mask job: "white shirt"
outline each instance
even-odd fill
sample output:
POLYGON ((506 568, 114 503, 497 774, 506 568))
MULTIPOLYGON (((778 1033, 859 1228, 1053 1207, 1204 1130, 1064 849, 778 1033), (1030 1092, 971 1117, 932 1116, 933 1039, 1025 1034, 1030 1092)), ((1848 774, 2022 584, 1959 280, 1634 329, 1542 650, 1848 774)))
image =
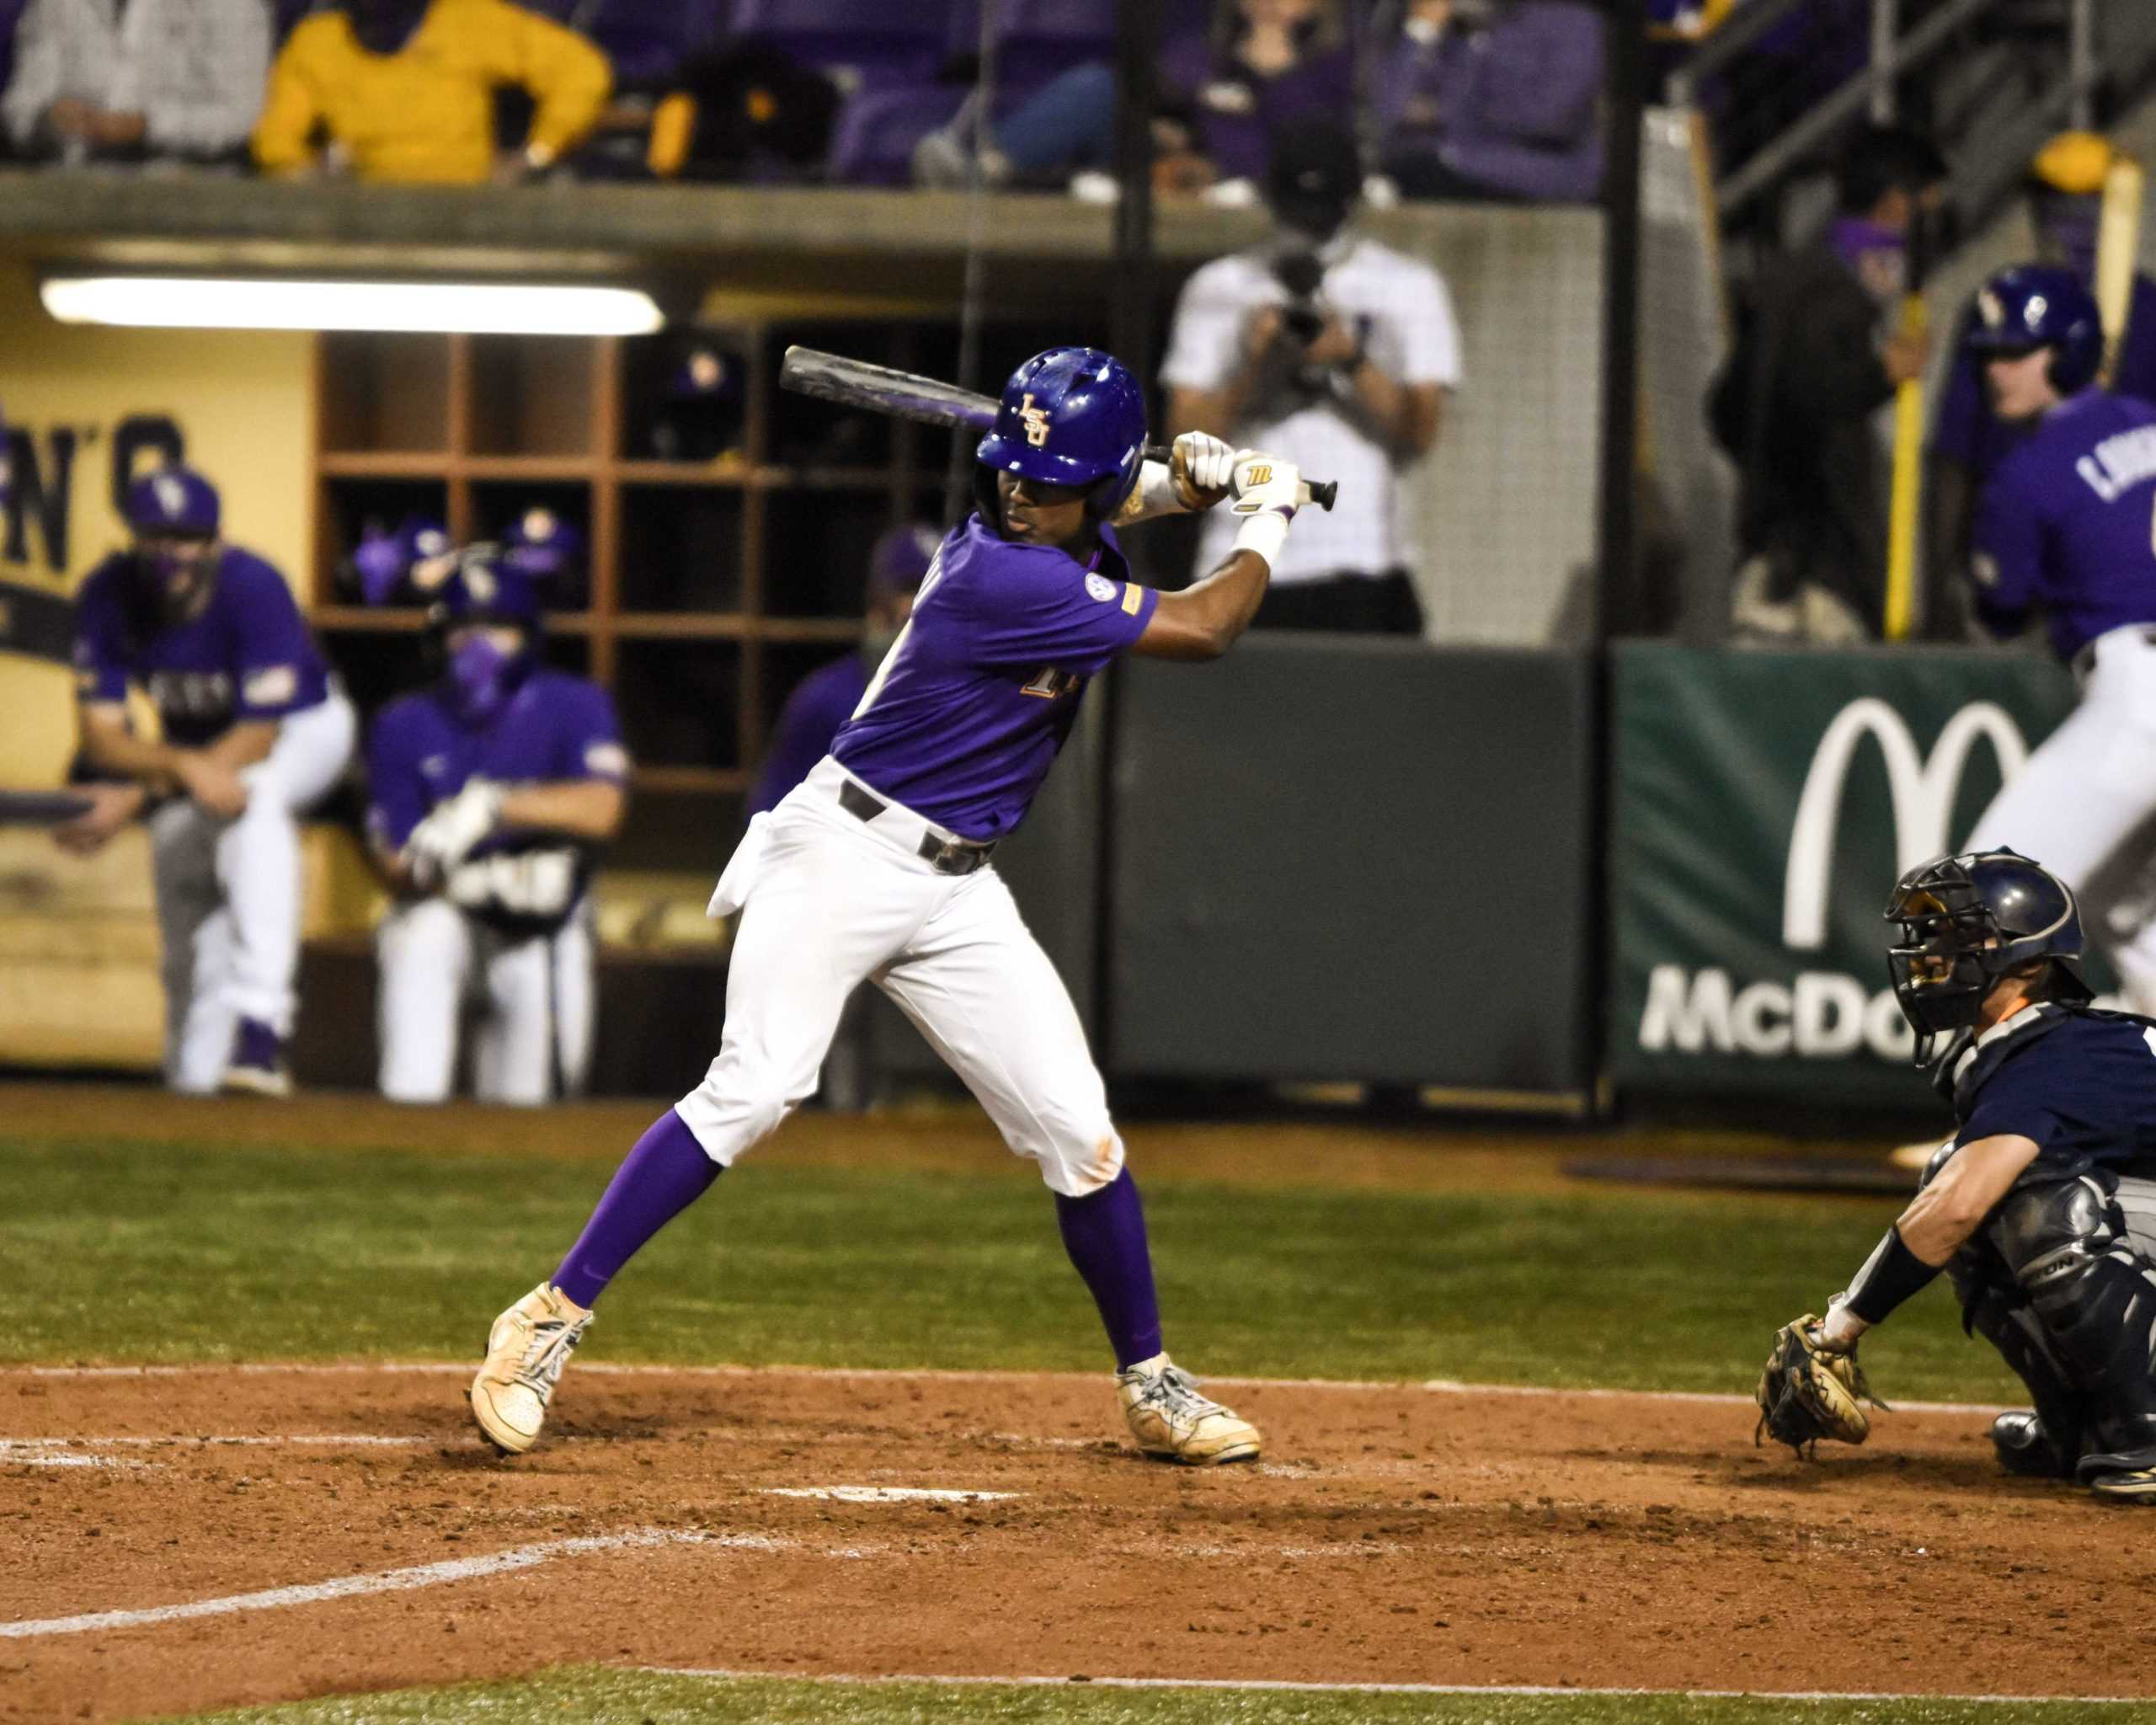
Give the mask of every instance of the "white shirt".
POLYGON ((270 55, 273 23, 269 0, 129 0, 123 9, 115 0, 31 0, 19 24, 13 75, 0 105, 8 130, 19 145, 31 142, 47 108, 68 96, 111 111, 142 113, 150 153, 216 154, 246 143, 261 108, 270 55))
MULTIPOLYGON (((1340 495, 1334 512, 1310 508, 1299 513, 1271 580, 1281 585, 1342 574, 1374 575, 1411 564, 1416 554, 1405 530, 1398 479, 1405 467, 1332 398, 1291 394, 1278 400, 1254 402, 1237 426, 1200 428, 1295 462, 1306 479, 1337 481, 1340 495)), ((1460 341, 1449 291, 1441 275, 1428 264, 1351 232, 1338 236, 1318 254, 1324 267, 1317 298, 1363 334, 1367 356, 1380 370, 1402 384, 1455 387, 1461 379, 1460 341)), ((1278 247, 1269 245, 1213 260, 1190 276, 1180 296, 1161 380, 1169 387, 1210 392, 1222 387, 1244 364, 1243 331, 1254 309, 1287 304, 1289 296, 1273 271, 1278 247)), ((1207 572, 1228 554, 1237 522, 1223 510, 1207 515, 1197 568, 1207 572)))

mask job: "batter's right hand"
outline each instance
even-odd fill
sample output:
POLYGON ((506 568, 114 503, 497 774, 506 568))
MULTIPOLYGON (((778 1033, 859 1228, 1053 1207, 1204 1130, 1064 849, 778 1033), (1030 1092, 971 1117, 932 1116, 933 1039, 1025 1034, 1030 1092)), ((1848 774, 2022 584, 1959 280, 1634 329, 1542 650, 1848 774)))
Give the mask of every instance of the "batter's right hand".
POLYGON ((1176 494, 1186 509, 1194 511, 1209 509, 1231 494, 1236 453, 1225 440, 1198 430, 1179 435, 1172 442, 1171 467, 1176 494))
POLYGON ((1294 463, 1261 451, 1247 449, 1236 451, 1232 480, 1235 498, 1230 512, 1246 516, 1275 511, 1291 520, 1299 505, 1302 482, 1299 470, 1294 463))

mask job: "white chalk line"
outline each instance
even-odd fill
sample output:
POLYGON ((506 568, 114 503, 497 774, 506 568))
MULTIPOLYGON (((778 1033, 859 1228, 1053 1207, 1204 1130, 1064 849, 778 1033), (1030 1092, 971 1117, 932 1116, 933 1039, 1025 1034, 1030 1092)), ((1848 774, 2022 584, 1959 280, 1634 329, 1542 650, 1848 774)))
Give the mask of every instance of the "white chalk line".
POLYGON ((307 1446, 310 1447, 398 1447, 426 1445, 439 1440, 422 1436, 362 1434, 189 1434, 0 1438, 0 1460, 16 1451, 125 1447, 157 1448, 307 1446))
POLYGON ((2145 1706, 2145 1698, 1993 1694, 1945 1695, 1924 1692, 1716 1690, 1677 1690, 1576 1685, 1529 1685, 1140 1677, 1104 1675, 966 1675, 815 1674, 708 1668, 632 1667, 643 1674, 733 1682, 763 1680, 868 1687, 895 1685, 1187 1690, 1393 1695, 1476 1697, 1714 1698, 1810 1703, 1846 1701, 2145 1706))
POLYGON ((147 1626, 180 1621, 432 1587, 529 1568, 558 1558, 618 1550, 689 1545, 764 1551, 796 1549, 798 1542, 769 1535, 723 1534, 643 1527, 611 1535, 579 1536, 533 1544, 487 1555, 148 1608, 99 1612, 67 1617, 0 1622, 0 1638, 25 1638, 147 1626))
POLYGON ((818 1487, 759 1488, 760 1494, 792 1498, 833 1501, 852 1503, 970 1503, 1006 1500, 1023 1495, 1018 1493, 950 1488, 839 1485, 818 1487))
MULTIPOLYGON (((1658 1402, 1732 1407, 1754 1407, 1753 1397, 1742 1393, 1487 1384, 1445 1379, 1373 1381, 1207 1375, 1204 1384, 1239 1389, 1362 1392, 1414 1392, 1447 1396, 1514 1397, 1565 1400, 1658 1402)), ((995 1383, 1022 1379, 1090 1384, 1100 1382, 1107 1375, 1065 1371, 1030 1372, 981 1369, 846 1368, 793 1365, 669 1365, 590 1361, 575 1367, 581 1375, 702 1377, 734 1380, 776 1377, 904 1382, 995 1383)), ((285 1362, 145 1365, 0 1367, 0 1379, 11 1375, 63 1379, 177 1377, 219 1372, 242 1375, 470 1375, 472 1366, 440 1362, 285 1362)), ((1897 1399, 1897 1412, 1989 1417, 2010 1410, 2009 1405, 1897 1399)))

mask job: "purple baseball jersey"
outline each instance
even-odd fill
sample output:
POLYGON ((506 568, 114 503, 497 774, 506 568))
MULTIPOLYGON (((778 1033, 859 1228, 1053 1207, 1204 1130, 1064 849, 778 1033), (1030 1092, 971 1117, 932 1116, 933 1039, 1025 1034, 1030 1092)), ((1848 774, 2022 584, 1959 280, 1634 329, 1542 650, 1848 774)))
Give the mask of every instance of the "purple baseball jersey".
POLYGON ((186 747, 206 745, 240 722, 273 720, 323 702, 328 693, 327 669, 285 580, 268 562, 237 547, 222 551, 213 591, 200 615, 182 624, 163 627, 136 596, 129 553, 110 556, 86 579, 77 596, 75 657, 79 699, 86 702, 122 702, 131 682, 141 685, 157 711, 167 740, 186 747))
POLYGON ((750 816, 769 811, 803 780, 830 749, 836 734, 858 706, 869 682, 867 669, 862 654, 854 651, 818 668, 793 689, 780 716, 775 734, 754 783, 745 812, 750 816))
POLYGON ((2084 644, 2116 628, 2156 621, 2156 405, 2090 387, 2054 409, 2002 462, 1984 491, 1977 521, 1973 571, 1979 614, 1995 631, 2011 633, 2034 605, 2042 605, 2052 646, 2062 659, 2071 660, 2084 644))
MULTIPOLYGON (((2025 433, 2027 427, 2000 420, 1990 408, 1983 382, 1981 355, 1964 344, 1974 313, 1973 301, 1956 327, 1955 350, 1932 437, 1932 450, 1967 467, 1980 483, 1989 477, 2025 433)), ((2113 393, 2156 403, 2156 284, 2143 274, 2134 278, 2127 323, 2111 387, 2113 393)))
MULTIPOLYGON (((611 698, 597 684, 570 674, 541 669, 531 671, 489 723, 474 727, 460 718, 441 684, 400 697, 379 713, 369 740, 370 830, 378 844, 400 850, 420 820, 435 807, 451 798, 475 776, 509 783, 556 782, 595 778, 619 783, 627 777, 628 761, 611 698)), ((503 849, 516 841, 497 835, 477 849, 503 849)))
POLYGON ((946 537, 919 591, 912 617, 831 748, 840 762, 869 787, 969 840, 995 841, 1017 827, 1072 727, 1086 682, 1142 635, 1158 602, 1158 593, 1134 581, 1111 529, 1090 566, 1052 547, 1006 540, 974 515, 946 537))

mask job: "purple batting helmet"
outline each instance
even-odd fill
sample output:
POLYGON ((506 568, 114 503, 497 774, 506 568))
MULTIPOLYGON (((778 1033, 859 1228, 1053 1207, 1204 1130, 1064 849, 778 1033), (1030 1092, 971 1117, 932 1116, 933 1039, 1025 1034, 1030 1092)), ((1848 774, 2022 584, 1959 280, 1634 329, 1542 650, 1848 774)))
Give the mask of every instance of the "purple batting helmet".
POLYGON ((1018 367, 1005 387, 994 427, 978 446, 976 494, 994 499, 993 472, 1006 470, 1042 483, 1088 487, 1087 509, 1099 519, 1113 515, 1138 481, 1147 430, 1144 394, 1134 376, 1113 356, 1091 347, 1062 346, 1038 354, 1018 367))

